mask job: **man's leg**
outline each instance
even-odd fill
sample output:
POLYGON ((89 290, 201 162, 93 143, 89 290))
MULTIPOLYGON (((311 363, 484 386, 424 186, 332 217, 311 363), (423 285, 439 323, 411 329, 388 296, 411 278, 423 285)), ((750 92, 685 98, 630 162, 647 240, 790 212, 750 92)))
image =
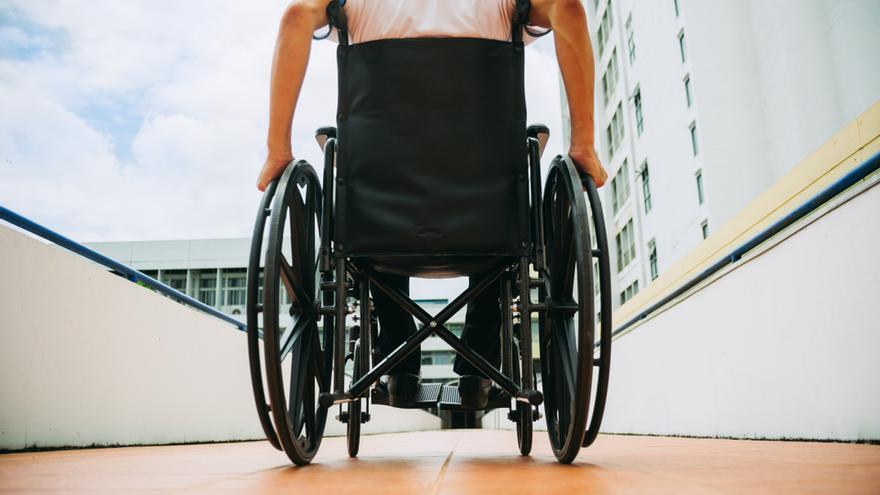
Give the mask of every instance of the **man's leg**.
MULTIPOLYGON (((496 367, 500 367, 500 336, 501 314, 500 300, 501 296, 501 283, 500 279, 480 293, 468 306, 462 339, 467 346, 481 355, 496 367)), ((472 365, 459 355, 455 356, 454 371, 462 376, 469 375, 477 375, 487 378, 472 365)), ((471 287, 486 277, 478 275, 470 277, 471 287)))
MULTIPOLYGON (((379 321, 380 331, 377 344, 378 355, 383 358, 405 341, 408 337, 417 331, 413 317, 379 290, 374 288, 372 292, 376 315, 379 321)), ((421 359, 419 347, 409 355, 389 372, 390 375, 405 374, 419 374, 421 359)), ((396 288, 409 295, 409 278, 404 276, 388 274, 381 274, 377 277, 381 282, 390 287, 396 288)))

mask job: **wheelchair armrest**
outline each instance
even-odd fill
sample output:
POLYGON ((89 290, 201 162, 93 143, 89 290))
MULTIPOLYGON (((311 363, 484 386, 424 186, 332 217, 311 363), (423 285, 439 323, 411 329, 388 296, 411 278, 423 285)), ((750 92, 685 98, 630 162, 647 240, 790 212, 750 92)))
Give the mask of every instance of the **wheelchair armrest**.
POLYGON ((537 139, 539 144, 539 158, 542 156, 545 148, 550 136, 550 130, 545 124, 532 124, 527 129, 527 133, 528 137, 537 139))
POLYGON ((337 134, 337 129, 333 126, 329 126, 325 127, 321 127, 316 130, 315 138, 322 151, 326 142, 330 138, 336 138, 337 134))

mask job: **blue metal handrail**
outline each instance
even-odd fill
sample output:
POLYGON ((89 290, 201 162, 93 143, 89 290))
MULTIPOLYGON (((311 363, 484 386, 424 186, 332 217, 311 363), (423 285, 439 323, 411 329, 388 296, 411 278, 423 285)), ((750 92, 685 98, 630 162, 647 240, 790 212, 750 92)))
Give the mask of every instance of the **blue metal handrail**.
POLYGON ((632 326, 646 318, 667 304, 725 267, 740 261, 743 256, 794 223, 808 215, 833 198, 858 182, 869 176, 880 168, 880 153, 877 153, 839 179, 822 191, 782 218, 717 261, 700 273, 613 331, 612 336, 617 336, 632 326))
POLYGON ((235 319, 207 305, 140 272, 45 227, 0 205, 0 219, 50 241, 56 245, 104 266, 125 277, 133 283, 140 283, 176 301, 220 319, 235 326, 241 331, 246 331, 246 324, 235 319))

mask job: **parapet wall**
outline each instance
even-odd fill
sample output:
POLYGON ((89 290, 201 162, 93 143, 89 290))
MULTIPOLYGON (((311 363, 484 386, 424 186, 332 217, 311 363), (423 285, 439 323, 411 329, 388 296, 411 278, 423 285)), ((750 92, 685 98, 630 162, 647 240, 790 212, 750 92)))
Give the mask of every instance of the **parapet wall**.
MULTIPOLYGON (((263 438, 252 400, 245 335, 230 325, 133 284, 80 257, 0 225, 0 393, 0 451, 39 447, 155 444, 256 439, 263 438)), ((363 428, 365 433, 440 428, 439 419, 419 410, 405 414, 373 414, 373 420, 363 428)), ((328 419, 328 434, 341 434, 343 425, 328 419)))
POLYGON ((874 186, 827 213, 772 248, 743 261, 675 305, 644 322, 614 343, 610 389, 603 427, 605 432, 720 437, 785 439, 880 440, 880 314, 877 307, 880 290, 880 221, 880 187, 874 186))

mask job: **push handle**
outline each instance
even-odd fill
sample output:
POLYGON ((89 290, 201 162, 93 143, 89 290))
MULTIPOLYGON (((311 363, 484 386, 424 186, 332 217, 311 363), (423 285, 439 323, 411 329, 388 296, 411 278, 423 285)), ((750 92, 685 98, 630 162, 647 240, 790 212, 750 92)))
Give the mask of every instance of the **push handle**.
POLYGON ((538 140, 539 147, 538 151, 539 153, 539 158, 542 156, 545 148, 550 136, 550 130, 545 124, 532 124, 527 129, 528 137, 534 138, 538 140))
POLYGON ((330 126, 326 127, 321 127, 316 130, 315 138, 321 150, 324 150, 326 142, 330 138, 337 138, 337 131, 336 127, 330 126))

